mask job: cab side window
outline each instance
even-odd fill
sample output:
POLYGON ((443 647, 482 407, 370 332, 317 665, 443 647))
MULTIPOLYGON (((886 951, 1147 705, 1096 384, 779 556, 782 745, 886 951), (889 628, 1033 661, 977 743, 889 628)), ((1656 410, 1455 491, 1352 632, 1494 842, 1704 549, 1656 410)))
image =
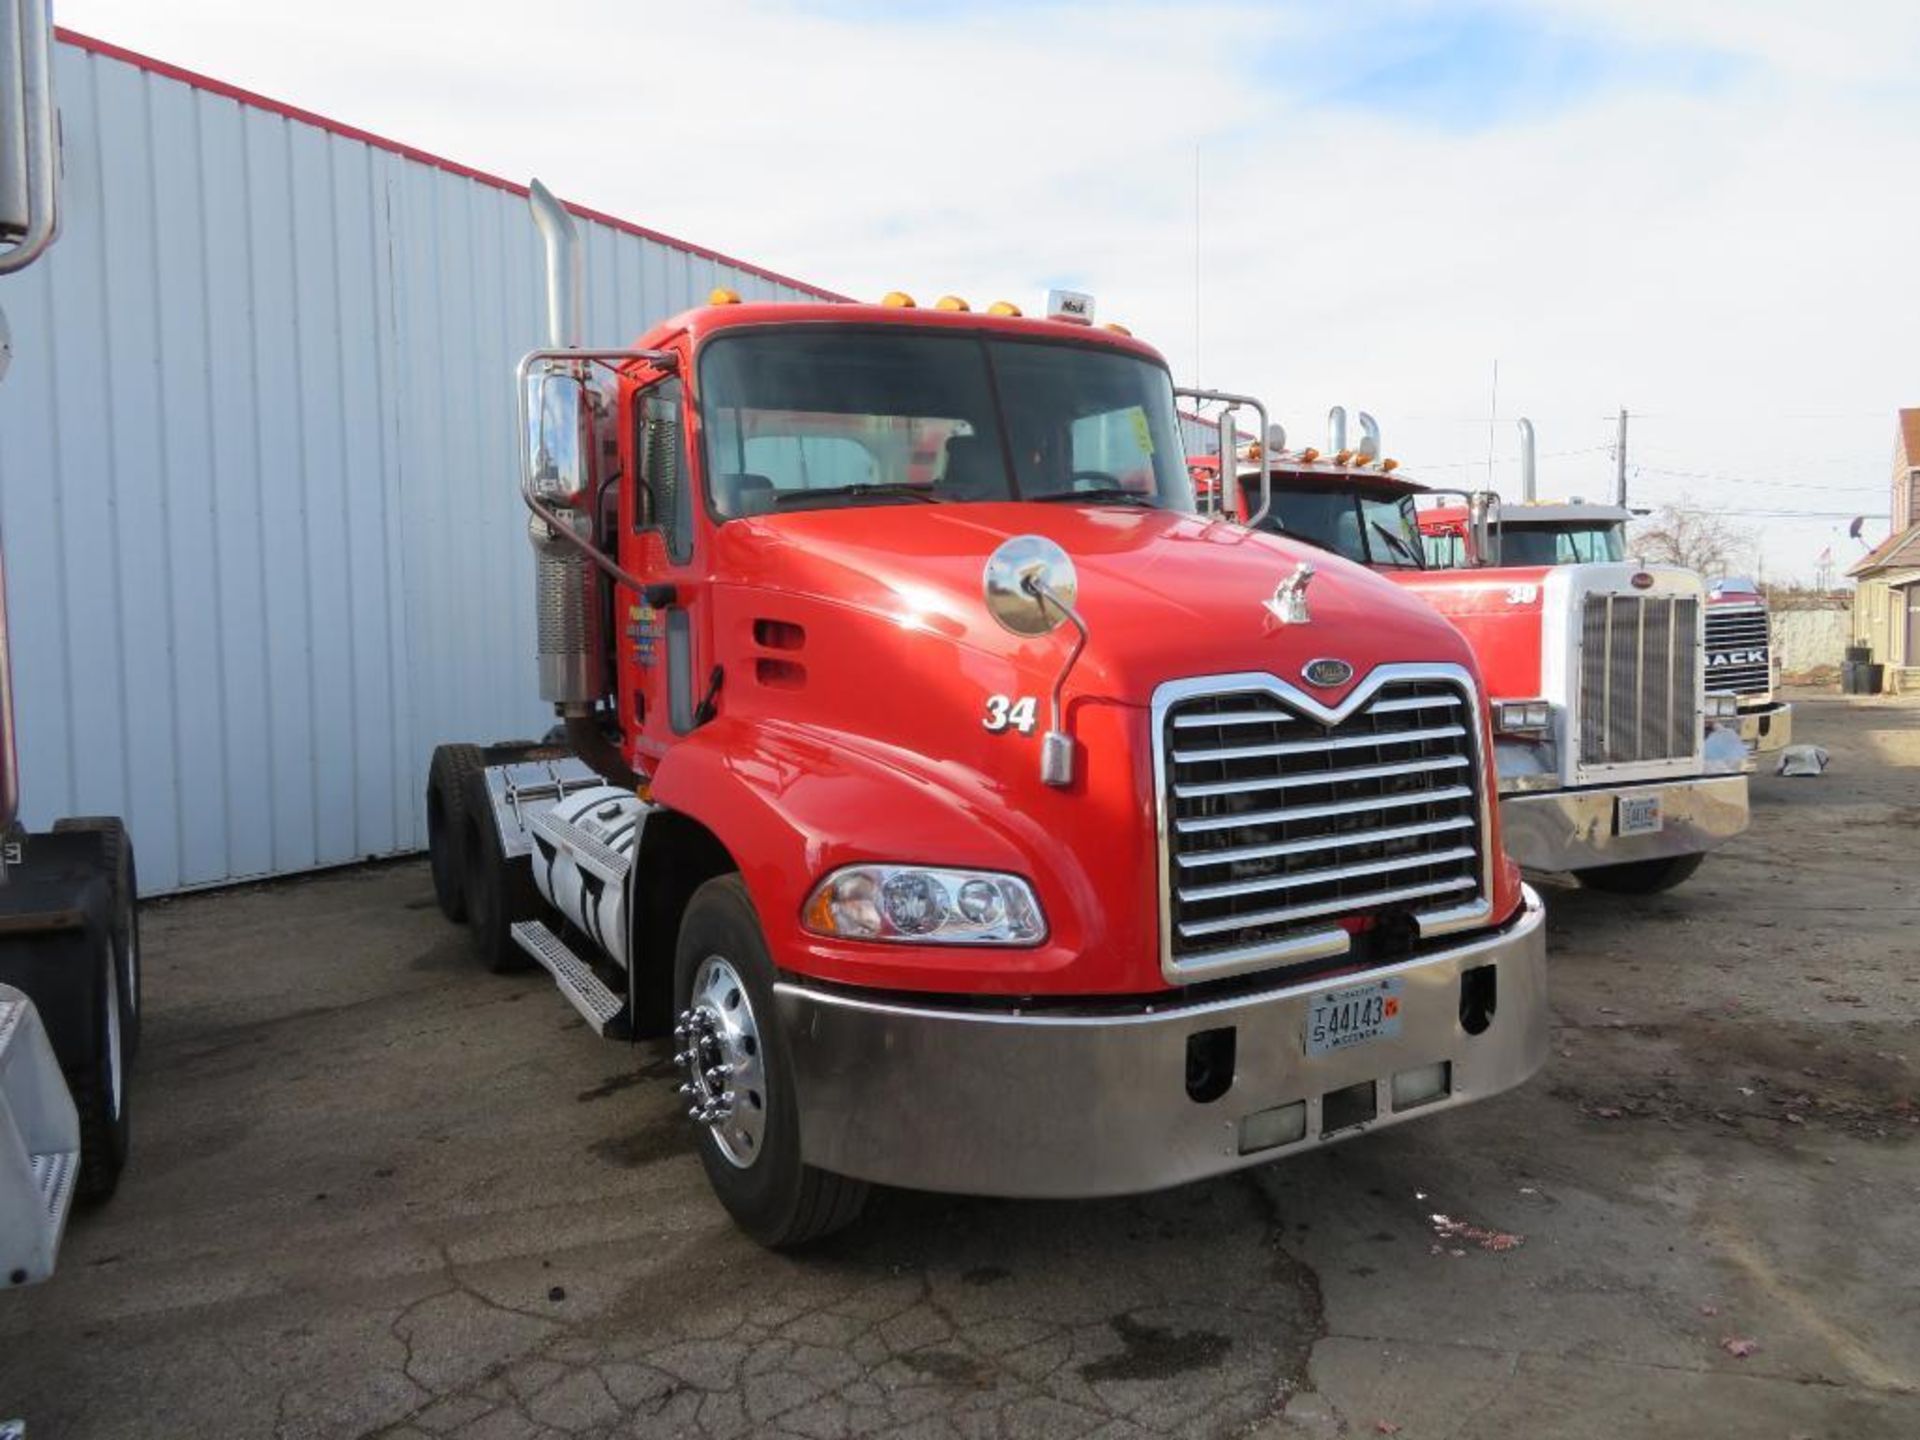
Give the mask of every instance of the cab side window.
POLYGON ((656 530, 662 534, 669 558, 678 563, 692 558, 692 506, 683 418, 681 381, 670 377, 642 393, 635 405, 636 426, 635 453, 639 462, 633 525, 637 531, 656 530))

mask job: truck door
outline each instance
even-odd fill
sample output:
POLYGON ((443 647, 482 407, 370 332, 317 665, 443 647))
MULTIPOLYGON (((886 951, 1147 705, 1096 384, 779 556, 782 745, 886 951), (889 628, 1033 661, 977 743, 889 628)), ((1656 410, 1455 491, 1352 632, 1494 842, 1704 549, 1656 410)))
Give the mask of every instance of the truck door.
POLYGON ((621 446, 634 483, 625 487, 621 505, 624 567, 648 583, 640 594, 618 586, 613 615, 617 635, 620 717, 644 757, 656 758, 696 727, 702 702, 708 700, 713 684, 705 600, 705 577, 699 565, 696 507, 683 382, 672 374, 647 383, 634 393, 621 446))

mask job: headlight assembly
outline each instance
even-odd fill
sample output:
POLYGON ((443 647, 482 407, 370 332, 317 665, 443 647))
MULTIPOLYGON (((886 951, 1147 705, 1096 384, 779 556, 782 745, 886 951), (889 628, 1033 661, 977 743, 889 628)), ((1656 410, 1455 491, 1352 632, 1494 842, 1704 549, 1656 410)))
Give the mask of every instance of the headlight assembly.
POLYGON ((806 930, 831 937, 906 943, 1027 946, 1045 939, 1046 923, 1029 884, 1017 877, 996 872, 864 863, 835 870, 815 888, 802 910, 806 930))

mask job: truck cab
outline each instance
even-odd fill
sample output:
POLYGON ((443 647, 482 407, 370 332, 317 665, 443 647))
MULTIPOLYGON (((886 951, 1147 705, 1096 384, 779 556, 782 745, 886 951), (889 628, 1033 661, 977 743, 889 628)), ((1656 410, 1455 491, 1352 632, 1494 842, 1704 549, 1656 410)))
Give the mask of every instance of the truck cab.
POLYGON ((1735 696, 1739 736, 1752 754, 1766 754, 1785 748, 1792 740, 1792 705, 1777 698, 1779 666, 1771 645, 1770 614, 1765 596, 1756 582, 1746 577, 1721 577, 1709 583, 1705 628, 1707 676, 1710 689, 1735 696))
MULTIPOLYGON (((1722 727, 1732 722, 1732 697, 1708 695, 1703 670, 1704 584, 1690 570, 1636 564, 1624 559, 1619 516, 1593 514, 1566 528, 1544 507, 1514 507, 1521 521, 1508 531, 1508 510, 1483 497, 1450 497, 1411 481, 1378 452, 1377 429, 1368 418, 1370 447, 1347 447, 1338 427, 1327 452, 1268 447, 1271 494, 1260 528, 1307 542, 1376 571, 1452 620, 1473 647, 1495 709, 1494 745, 1508 851, 1528 870, 1572 873, 1593 888, 1634 894, 1669 888, 1694 873, 1706 853, 1745 828, 1749 816, 1744 752, 1722 727)), ((1250 518, 1260 508, 1258 475, 1242 462, 1234 505, 1250 518)))
MULTIPOLYGON (((1481 559, 1486 563, 1517 567, 1588 563, 1623 563, 1628 557, 1625 528, 1634 513, 1626 507, 1587 502, 1576 498, 1570 501, 1501 503, 1491 516, 1492 554, 1481 559)), ((1475 562, 1470 547, 1468 506, 1438 505, 1418 509, 1417 520, 1429 569, 1464 568, 1475 562)))
MULTIPOLYGON (((542 692, 563 724, 552 744, 438 749, 427 790, 437 891, 491 968, 538 962, 599 1034, 618 1039, 672 1031, 683 1101, 714 1191, 742 1228, 768 1245, 796 1244, 852 1220, 869 1183, 1016 1197, 1081 1197, 1145 1191, 1269 1160, 1497 1093, 1532 1074, 1546 1050, 1541 908, 1501 849, 1485 698, 1471 651, 1440 616, 1363 570, 1195 509, 1167 364, 1148 344, 1089 322, 1086 297, 1057 297, 1044 317, 962 304, 752 304, 723 291, 619 351, 580 350, 564 323, 522 365, 524 482, 538 562, 542 692)), ((563 298, 570 250, 565 212, 534 191, 563 298)))
MULTIPOLYGON (((1765 597, 1755 582, 1745 577, 1722 577, 1708 583, 1704 632, 1707 690, 1721 713, 1710 716, 1709 730, 1737 734, 1747 753, 1755 756, 1779 750, 1792 742, 1792 706, 1775 698, 1778 679, 1770 641, 1770 621, 1765 597)), ((1490 515, 1491 553, 1480 562, 1504 567, 1623 562, 1629 557, 1626 527, 1636 513, 1626 507, 1576 499, 1561 501, 1502 503, 1490 515)), ((1473 566, 1468 509, 1462 504, 1420 507, 1415 514, 1428 567, 1435 570, 1473 566)))

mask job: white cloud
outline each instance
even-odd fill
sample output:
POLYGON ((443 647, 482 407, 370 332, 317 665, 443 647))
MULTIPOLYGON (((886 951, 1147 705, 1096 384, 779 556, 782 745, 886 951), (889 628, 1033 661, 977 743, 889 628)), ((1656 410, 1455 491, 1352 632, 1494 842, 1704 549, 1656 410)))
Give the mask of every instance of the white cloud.
MULTIPOLYGON (((991 5, 979 11, 842 7, 829 19, 790 4, 551 7, 539 14, 500 2, 269 8, 233 0, 62 0, 61 22, 510 177, 538 173, 566 196, 858 295, 901 288, 1030 301, 1045 283, 1071 277, 1168 354, 1180 376, 1262 392, 1295 433, 1315 433, 1330 402, 1372 409, 1411 472, 1458 483, 1486 454, 1489 371, 1500 360, 1500 414, 1535 417, 1548 492, 1605 492, 1613 408, 1631 406, 1640 499, 1692 497, 1743 510, 1882 511, 1893 408, 1920 402, 1914 238, 1920 231, 1920 103, 1890 83, 1920 37, 1904 6, 1847 6, 1844 23, 1792 3, 1565 1, 1511 8, 1506 25, 1550 23, 1568 43, 1615 47, 1612 62, 1584 92, 1475 125, 1339 91, 1396 27, 1445 25, 1457 11, 1411 3, 1329 11, 1315 6, 991 5), (1663 46, 1729 57, 1684 85, 1670 66, 1633 67, 1663 46), (1200 147, 1200 327, 1195 329, 1195 146, 1200 147), (1765 480, 1766 487, 1653 474, 1655 467, 1765 480)), ((1844 520, 1760 520, 1772 572, 1804 574, 1844 520)))

